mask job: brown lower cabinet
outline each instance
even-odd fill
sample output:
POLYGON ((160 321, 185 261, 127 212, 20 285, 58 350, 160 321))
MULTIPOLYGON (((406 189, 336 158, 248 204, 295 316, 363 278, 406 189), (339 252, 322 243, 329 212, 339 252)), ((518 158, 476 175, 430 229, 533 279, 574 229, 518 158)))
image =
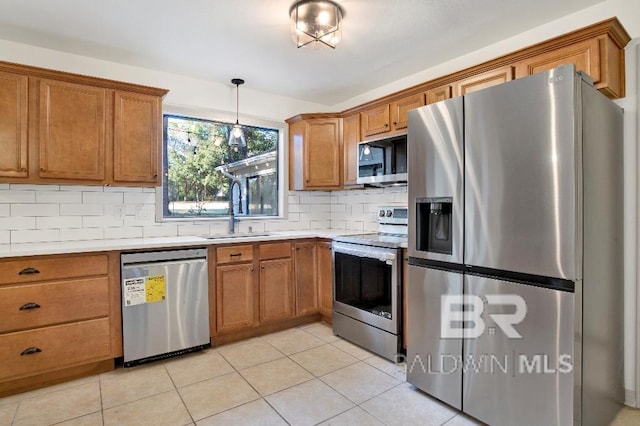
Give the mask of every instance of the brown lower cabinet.
POLYGON ((215 283, 210 283, 210 290, 216 293, 212 304, 215 308, 215 315, 211 315, 211 331, 214 345, 262 334, 286 328, 320 319, 318 280, 318 252, 316 240, 305 240, 296 242, 287 241, 221 246, 209 252, 213 253, 210 265, 215 272, 215 283))
POLYGON ((122 355, 121 315, 119 273, 119 253, 115 252, 89 254, 45 256, 0 259, 0 375, 0 397, 72 379, 83 375, 100 373, 114 368, 114 359, 122 355))
POLYGON ((242 263, 220 266, 216 268, 216 310, 217 326, 216 330, 218 333, 222 332, 233 331, 244 328, 253 326, 256 322, 254 305, 255 297, 254 268, 252 263, 242 263))
POLYGON ((330 241, 322 241, 317 243, 317 262, 318 268, 317 272, 319 296, 319 310, 324 320, 331 322, 332 317, 333 297, 333 270, 332 247, 330 241))
POLYGON ((295 243, 295 276, 296 298, 296 315, 301 316, 306 314, 318 312, 317 262, 317 258, 316 254, 317 250, 315 242, 312 241, 308 242, 295 243))

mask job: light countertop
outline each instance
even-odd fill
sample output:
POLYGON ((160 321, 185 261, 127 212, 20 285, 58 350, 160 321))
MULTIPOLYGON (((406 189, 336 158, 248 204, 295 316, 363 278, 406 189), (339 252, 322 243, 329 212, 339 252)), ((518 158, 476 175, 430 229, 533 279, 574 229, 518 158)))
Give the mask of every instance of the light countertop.
POLYGON ((237 234, 231 238, 225 235, 193 236, 160 237, 146 238, 113 239, 78 241, 13 244, 0 245, 0 258, 25 256, 64 254, 106 251, 121 251, 145 249, 157 249, 183 247, 202 247, 211 245, 247 243, 288 239, 321 238, 330 239, 339 235, 357 234, 362 232, 328 229, 318 229, 320 230, 284 231, 250 234, 237 234))

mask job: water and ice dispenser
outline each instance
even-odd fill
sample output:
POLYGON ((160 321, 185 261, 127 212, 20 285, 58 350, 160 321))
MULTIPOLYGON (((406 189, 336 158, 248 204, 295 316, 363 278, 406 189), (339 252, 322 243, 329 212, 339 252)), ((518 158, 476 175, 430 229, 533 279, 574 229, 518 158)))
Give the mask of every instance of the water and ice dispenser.
POLYGON ((416 201, 416 250, 424 252, 430 252, 446 254, 452 254, 453 245, 452 242, 452 227, 453 199, 450 197, 438 197, 436 198, 418 198, 416 201))

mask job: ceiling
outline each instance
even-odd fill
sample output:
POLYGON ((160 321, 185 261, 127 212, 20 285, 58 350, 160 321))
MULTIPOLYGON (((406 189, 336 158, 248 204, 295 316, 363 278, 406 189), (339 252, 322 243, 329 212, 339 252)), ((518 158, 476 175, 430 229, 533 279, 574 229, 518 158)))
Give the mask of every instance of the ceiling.
POLYGON ((246 85, 253 89, 326 105, 335 105, 373 89, 603 1, 595 0, 338 0, 345 10, 343 40, 336 49, 298 49, 291 38, 288 12, 293 0, 120 0, 97 1, 77 0, 0 0, 0 38, 111 61, 186 75, 230 84, 230 78, 238 77, 246 80, 246 85))

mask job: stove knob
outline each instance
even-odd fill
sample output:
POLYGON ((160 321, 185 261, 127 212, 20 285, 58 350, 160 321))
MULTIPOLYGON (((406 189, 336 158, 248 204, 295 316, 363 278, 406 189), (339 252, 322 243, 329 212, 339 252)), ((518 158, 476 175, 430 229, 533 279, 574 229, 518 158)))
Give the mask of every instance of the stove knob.
POLYGON ((392 217, 393 213, 392 210, 387 210, 386 212, 386 216, 388 217, 392 217))
POLYGON ((379 210, 379 214, 378 212, 379 217, 384 217, 385 215, 385 210, 379 210))

